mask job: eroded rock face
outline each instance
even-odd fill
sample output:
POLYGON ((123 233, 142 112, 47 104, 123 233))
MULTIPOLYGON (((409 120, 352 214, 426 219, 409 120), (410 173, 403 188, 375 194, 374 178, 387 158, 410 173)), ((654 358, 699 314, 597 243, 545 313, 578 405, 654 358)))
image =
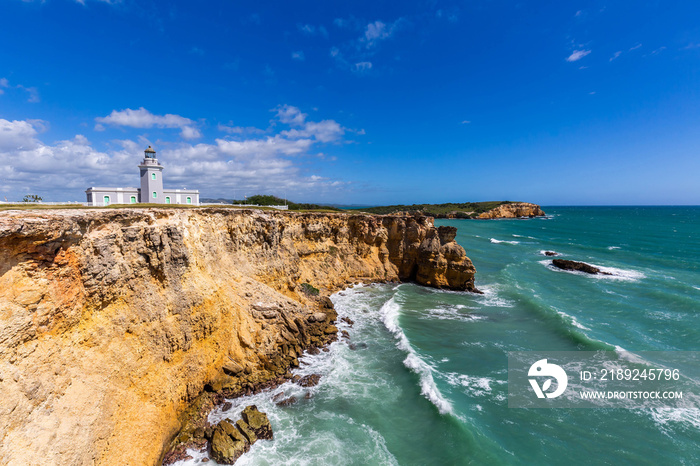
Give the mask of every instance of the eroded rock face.
POLYGON ((320 346, 336 338, 335 312, 326 296, 352 282, 415 280, 421 284, 459 290, 474 290, 474 267, 462 248, 454 242, 454 231, 434 228, 431 218, 332 214, 303 214, 221 209, 162 209, 11 211, 0 213, 0 452, 0 465, 35 460, 43 464, 156 464, 174 439, 187 441, 203 429, 191 415, 217 402, 221 395, 243 394, 282 379, 304 349, 320 346), (319 297, 308 296, 299 290, 305 282, 320 290, 319 297))
POLYGON ((482 213, 477 217, 481 219, 516 218, 529 217, 546 216, 545 212, 536 204, 520 202, 522 203, 513 203, 501 205, 487 212, 482 213))

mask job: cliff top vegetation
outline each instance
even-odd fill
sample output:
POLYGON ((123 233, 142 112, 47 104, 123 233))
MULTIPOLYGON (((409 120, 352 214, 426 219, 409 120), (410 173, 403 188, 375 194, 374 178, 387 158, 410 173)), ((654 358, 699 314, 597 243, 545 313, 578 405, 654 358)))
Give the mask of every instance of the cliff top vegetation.
POLYGON ((421 204, 381 206, 361 209, 362 211, 377 214, 390 214, 399 212, 420 213, 436 217, 441 217, 453 212, 463 212, 475 217, 482 213, 493 209, 501 205, 513 203, 515 201, 487 201, 485 202, 445 203, 441 204, 421 204))

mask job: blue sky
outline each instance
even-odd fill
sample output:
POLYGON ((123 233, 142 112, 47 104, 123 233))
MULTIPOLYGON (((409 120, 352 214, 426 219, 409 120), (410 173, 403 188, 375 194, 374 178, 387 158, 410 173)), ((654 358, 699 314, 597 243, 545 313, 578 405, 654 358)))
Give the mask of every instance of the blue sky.
POLYGON ((3 0, 0 4, 0 154, 0 196, 14 201, 31 192, 50 200, 84 200, 87 186, 137 186, 138 164, 147 145, 152 144, 165 168, 165 187, 199 189, 203 197, 237 198, 263 192, 301 201, 354 204, 431 203, 510 199, 550 205, 595 204, 700 204, 700 3, 647 1, 408 1, 296 2, 3 0))

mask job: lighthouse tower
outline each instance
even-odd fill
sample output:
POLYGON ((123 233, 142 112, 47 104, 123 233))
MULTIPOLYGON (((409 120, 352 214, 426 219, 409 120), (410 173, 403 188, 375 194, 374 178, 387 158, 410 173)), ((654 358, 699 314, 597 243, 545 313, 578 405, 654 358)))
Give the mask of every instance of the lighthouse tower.
POLYGON ((149 145, 144 152, 144 158, 139 166, 140 172, 140 203, 152 203, 163 204, 166 200, 163 191, 163 186, 162 171, 164 167, 160 165, 157 159, 155 150, 149 145))
POLYGON ((164 204, 181 204, 193 206, 199 206, 199 191, 185 189, 164 189, 162 174, 164 167, 160 165, 156 157, 156 151, 149 145, 144 152, 144 158, 138 166, 140 171, 140 188, 119 188, 91 187, 86 190, 87 198, 87 204, 93 206, 108 206, 116 204, 134 204, 141 203, 164 204))

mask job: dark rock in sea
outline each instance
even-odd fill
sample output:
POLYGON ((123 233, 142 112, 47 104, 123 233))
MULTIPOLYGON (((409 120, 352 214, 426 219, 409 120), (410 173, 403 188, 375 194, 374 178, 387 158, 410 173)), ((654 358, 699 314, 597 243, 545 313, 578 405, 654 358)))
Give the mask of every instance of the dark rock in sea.
POLYGON ((232 464, 244 453, 250 448, 250 444, 240 431, 227 420, 223 420, 217 426, 214 432, 211 444, 211 455, 215 461, 221 464, 232 464))
POLYGON ((273 434, 271 426, 266 414, 259 411, 255 405, 250 405, 245 408, 242 413, 243 420, 251 427, 259 439, 273 439, 273 434))
POLYGON ((610 273, 601 271, 600 269, 591 265, 586 263, 568 260, 558 259, 552 260, 552 265, 563 270, 578 271, 592 274, 613 275, 610 273))
POLYGON ((206 457, 202 459, 201 462, 204 463, 205 463, 209 462, 209 458, 206 457))
POLYGON ((304 398, 307 399, 311 399, 313 396, 314 395, 310 392, 308 392, 306 393, 304 398))
POLYGON ((545 251, 544 254, 545 256, 549 256, 549 257, 553 256, 557 256, 560 255, 556 252, 552 251, 545 251))
POLYGON ((225 402, 222 406, 222 411, 226 412, 227 411, 231 409, 233 405, 231 402, 225 402))
POLYGON ((314 347, 310 348, 307 351, 309 354, 314 355, 320 354, 320 350, 318 348, 314 347))
POLYGON ((350 336, 348 332, 344 330, 341 333, 342 337, 348 339, 349 341, 350 337, 350 336))
POLYGON ((293 384, 294 383, 298 383, 301 379, 301 376, 297 375, 294 375, 292 379, 293 384))
POLYGON ((354 321, 351 319, 347 317, 343 317, 339 320, 346 323, 351 327, 354 325, 354 321))
POLYGON ((272 401, 274 402, 277 402, 284 398, 284 392, 280 392, 276 394, 272 397, 272 401))
MULTIPOLYGON (((259 439, 273 439, 272 429, 266 414, 258 411, 256 406, 250 405, 244 409, 242 415, 243 419, 239 419, 233 425, 231 420, 224 419, 215 427, 210 444, 210 457, 220 464, 233 464, 241 455, 249 450, 251 445, 259 439)), ((209 462, 208 458, 202 462, 209 462)))
POLYGON ((276 405, 282 407, 289 406, 296 403, 297 402, 297 398, 293 396, 290 397, 282 400, 276 403, 276 405))
POLYGON ((297 383, 303 387, 311 387, 315 386, 319 383, 321 376, 322 375, 316 374, 313 374, 302 377, 297 383))

